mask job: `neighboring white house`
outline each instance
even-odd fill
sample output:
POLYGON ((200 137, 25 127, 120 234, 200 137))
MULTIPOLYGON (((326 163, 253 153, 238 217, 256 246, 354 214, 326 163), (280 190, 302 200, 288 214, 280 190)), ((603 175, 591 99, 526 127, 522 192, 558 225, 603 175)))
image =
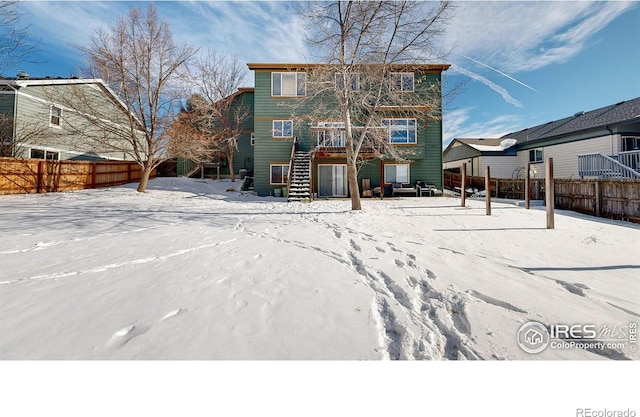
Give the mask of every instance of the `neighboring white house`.
POLYGON ((466 139, 454 139, 449 145, 445 151, 443 158, 444 163, 443 168, 450 171, 461 172, 463 163, 466 163, 467 175, 472 176, 484 176, 485 170, 487 166, 491 166, 491 176, 498 178, 511 178, 517 174, 514 170, 517 157, 516 153, 515 140, 503 139, 464 138, 466 139))
POLYGON ((495 146, 505 139, 512 139, 516 141, 514 158, 512 150, 507 152, 510 148, 500 153, 492 154, 496 159, 489 161, 487 152, 477 148, 478 139, 465 143, 465 139, 456 139, 445 149, 443 158, 445 170, 470 160, 470 152, 460 152, 456 148, 465 145, 476 148, 482 155, 474 155, 482 158, 482 164, 491 166, 492 177, 511 178, 525 172, 527 163, 531 163, 532 176, 541 178, 545 175, 545 158, 552 157, 554 162, 554 176, 558 178, 589 177, 640 178, 640 97, 587 112, 581 111, 568 117, 508 134, 499 139, 484 139, 485 143, 495 146))
POLYGON ((7 156, 59 160, 132 160, 128 154, 131 148, 127 138, 131 136, 131 125, 130 121, 134 121, 133 127, 137 132, 143 127, 129 112, 126 106, 106 84, 102 79, 31 78, 25 74, 15 78, 0 78, 0 129, 2 136, 0 151, 0 156, 7 156), (88 107, 100 108, 100 112, 89 113, 88 107), (101 140, 95 140, 99 136, 101 140))

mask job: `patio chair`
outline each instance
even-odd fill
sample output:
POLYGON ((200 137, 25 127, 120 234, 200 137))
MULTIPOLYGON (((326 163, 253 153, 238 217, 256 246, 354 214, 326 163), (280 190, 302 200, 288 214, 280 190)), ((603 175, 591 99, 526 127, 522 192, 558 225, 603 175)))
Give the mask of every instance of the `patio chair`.
POLYGON ((362 197, 373 197, 373 190, 370 183, 370 179, 366 178, 361 179, 362 193, 362 197))

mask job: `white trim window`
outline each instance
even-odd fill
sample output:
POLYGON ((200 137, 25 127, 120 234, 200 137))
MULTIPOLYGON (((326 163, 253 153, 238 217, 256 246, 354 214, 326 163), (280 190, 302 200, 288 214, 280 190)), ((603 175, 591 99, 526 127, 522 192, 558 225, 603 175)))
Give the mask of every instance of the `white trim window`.
POLYGON ((50 108, 50 126, 59 127, 61 126, 62 109, 59 107, 52 105, 50 108))
POLYGON ((391 91, 414 92, 414 73, 390 73, 391 83, 391 91))
POLYGON ((397 183, 410 183, 410 164, 384 164, 384 181, 386 184, 397 183))
POLYGON ((270 185, 286 185, 288 178, 289 164, 270 164, 270 185))
POLYGON ((60 157, 59 152, 54 152, 42 149, 32 148, 30 148, 30 158, 35 159, 58 160, 60 160, 60 157))
POLYGON ((634 151, 640 150, 640 136, 624 136, 621 138, 622 144, 621 149, 623 152, 634 151))
POLYGON ((277 138, 293 138, 293 120, 273 120, 272 125, 272 137, 277 138))
POLYGON ((389 143, 394 144, 417 144, 417 126, 416 119, 383 119, 381 124, 389 130, 388 139, 389 143))
POLYGON ((250 146, 255 146, 255 134, 253 131, 250 135, 250 146))
MULTIPOLYGON (((350 91, 355 92, 360 90, 360 74, 355 73, 353 74, 349 74, 350 84, 350 91)), ((340 73, 335 73, 335 84, 338 91, 342 91, 344 88, 343 75, 340 73)))
POLYGON ((538 149, 533 149, 529 150, 529 162, 532 163, 542 163, 543 161, 543 149, 541 148, 536 148, 538 149))
POLYGON ((318 122, 317 141, 317 145, 320 147, 345 147, 345 126, 343 122, 318 122))
POLYGON ((283 97, 301 97, 306 95, 306 73, 302 72, 272 72, 272 88, 271 92, 272 96, 283 97))

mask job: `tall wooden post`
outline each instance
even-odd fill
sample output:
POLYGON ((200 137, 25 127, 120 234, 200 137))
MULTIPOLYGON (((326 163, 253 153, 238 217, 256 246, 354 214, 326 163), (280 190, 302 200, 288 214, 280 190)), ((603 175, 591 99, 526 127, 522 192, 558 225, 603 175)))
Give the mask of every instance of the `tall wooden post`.
POLYGON ((599 178, 595 183, 595 215, 598 217, 602 216, 601 215, 602 201, 601 180, 599 178))
POLYGON ((466 176, 467 164, 463 162, 462 167, 461 188, 461 207, 466 207, 466 176))
POLYGON ((97 167, 97 164, 95 163, 91 163, 90 165, 91 179, 90 188, 96 188, 97 167))
POLYGON ((546 205, 546 229, 554 229, 554 190, 553 167, 553 158, 547 158, 546 163, 545 189, 546 205))
POLYGON ((46 162, 41 160, 37 163, 36 190, 37 193, 41 193, 43 192, 44 178, 44 173, 43 164, 46 162))
POLYGON ((490 168, 488 165, 486 168, 485 178, 486 208, 486 215, 491 215, 491 185, 490 168))
POLYGON ((531 186, 530 177, 530 163, 527 163, 525 181, 524 191, 525 195, 525 207, 526 209, 530 209, 530 184, 531 186))

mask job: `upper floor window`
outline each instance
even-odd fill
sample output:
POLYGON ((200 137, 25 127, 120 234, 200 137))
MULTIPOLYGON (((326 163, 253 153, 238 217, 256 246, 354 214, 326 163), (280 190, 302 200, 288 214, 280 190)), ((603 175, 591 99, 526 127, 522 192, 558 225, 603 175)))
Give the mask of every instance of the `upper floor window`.
POLYGON ((416 119, 383 119, 382 124, 389 129, 389 142, 393 144, 415 144, 417 136, 416 131, 416 119))
POLYGON ((306 74, 303 72, 274 72, 272 75, 272 96, 289 97, 298 97, 306 95, 306 74))
POLYGON ((293 122, 290 120, 274 120, 272 127, 272 136, 275 138, 293 138, 293 122))
MULTIPOLYGON (((356 73, 354 74, 349 74, 350 91, 360 91, 360 75, 356 73)), ((341 91, 344 89, 344 79, 343 74, 337 73, 335 75, 335 84, 337 89, 341 91)))
POLYGON ((318 122, 317 141, 318 146, 323 147, 345 147, 345 126, 343 122, 318 122))
POLYGON ((414 92, 414 73, 391 73, 391 90, 393 91, 414 92))
POLYGON ((537 148, 539 149, 531 149, 529 152, 529 162, 534 163, 539 163, 543 162, 543 152, 542 148, 537 148))
POLYGON ((62 112, 61 108, 55 106, 51 106, 50 113, 50 125, 55 126, 60 126, 62 112))

